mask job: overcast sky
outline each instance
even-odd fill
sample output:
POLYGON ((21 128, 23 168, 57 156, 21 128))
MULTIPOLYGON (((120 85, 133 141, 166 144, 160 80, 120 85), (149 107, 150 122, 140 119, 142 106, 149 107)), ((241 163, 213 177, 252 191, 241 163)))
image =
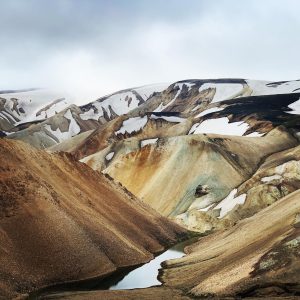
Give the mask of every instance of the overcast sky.
POLYGON ((94 98, 120 89, 153 83, 170 82, 191 78, 208 78, 237 77, 255 79, 277 80, 300 79, 300 1, 296 0, 131 0, 0 0, 0 89, 36 87, 47 87, 63 89, 86 98, 94 98))

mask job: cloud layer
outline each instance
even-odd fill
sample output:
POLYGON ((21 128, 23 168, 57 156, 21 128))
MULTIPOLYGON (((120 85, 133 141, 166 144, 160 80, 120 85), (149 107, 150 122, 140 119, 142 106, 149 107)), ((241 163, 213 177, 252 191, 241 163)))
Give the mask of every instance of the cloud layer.
POLYGON ((298 57, 300 50, 299 19, 300 2, 296 0, 249 0, 245 1, 233 0, 191 0, 187 1, 171 0, 109 0, 25 0, 0 1, 0 38, 1 44, 0 67, 0 89, 35 87, 49 87, 63 89, 74 94, 84 102, 98 96, 124 88, 158 82, 170 82, 190 78, 206 78, 237 77, 257 79, 278 80, 299 79, 298 57))

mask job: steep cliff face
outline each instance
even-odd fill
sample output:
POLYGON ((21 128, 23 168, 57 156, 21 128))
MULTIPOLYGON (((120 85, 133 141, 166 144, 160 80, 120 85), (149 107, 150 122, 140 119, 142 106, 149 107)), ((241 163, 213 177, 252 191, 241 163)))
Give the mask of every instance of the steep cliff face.
POLYGON ((153 258, 153 253, 159 252, 185 235, 186 231, 161 216, 110 179, 77 161, 70 154, 61 154, 51 155, 21 142, 2 139, 0 143, 0 188, 1 192, 0 211, 0 262, 1 266, 0 279, 0 295, 8 297, 18 294, 26 293, 43 286, 57 283, 108 275, 120 267, 130 266, 146 262, 153 258))

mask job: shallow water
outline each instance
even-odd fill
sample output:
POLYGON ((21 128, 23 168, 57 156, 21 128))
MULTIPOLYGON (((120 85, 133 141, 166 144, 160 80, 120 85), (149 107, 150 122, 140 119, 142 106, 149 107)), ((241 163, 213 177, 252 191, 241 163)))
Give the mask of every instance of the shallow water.
POLYGON ((138 288, 143 288, 162 284, 157 279, 158 271, 161 267, 160 265, 163 261, 171 259, 183 257, 184 253, 177 250, 169 249, 151 261, 136 269, 135 269, 128 274, 120 281, 115 285, 108 288, 111 290, 129 289, 138 288))
POLYGON ((182 242, 174 246, 156 257, 151 261, 135 269, 130 272, 118 282, 108 288, 111 290, 131 289, 138 288, 144 288, 156 285, 161 285, 161 283, 157 278, 159 271, 162 262, 168 260, 182 257, 184 254, 183 250, 185 246, 190 244, 195 240, 194 238, 189 240, 182 242))

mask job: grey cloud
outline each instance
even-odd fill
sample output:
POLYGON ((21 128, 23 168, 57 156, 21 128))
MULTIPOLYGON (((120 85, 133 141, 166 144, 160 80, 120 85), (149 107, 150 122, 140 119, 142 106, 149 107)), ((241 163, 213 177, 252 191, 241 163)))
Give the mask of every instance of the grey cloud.
POLYGON ((201 0, 180 1, 176 0, 129 0, 51 0, 13 0, 7 1, 1 0, 0 5, 0 89, 34 86, 52 86, 70 90, 79 95, 93 97, 122 88, 156 82, 169 82, 186 78, 231 77, 238 77, 277 80, 296 79, 300 76, 297 67, 297 57, 300 50, 300 38, 298 32, 300 21, 298 16, 300 5, 298 0, 201 0))

